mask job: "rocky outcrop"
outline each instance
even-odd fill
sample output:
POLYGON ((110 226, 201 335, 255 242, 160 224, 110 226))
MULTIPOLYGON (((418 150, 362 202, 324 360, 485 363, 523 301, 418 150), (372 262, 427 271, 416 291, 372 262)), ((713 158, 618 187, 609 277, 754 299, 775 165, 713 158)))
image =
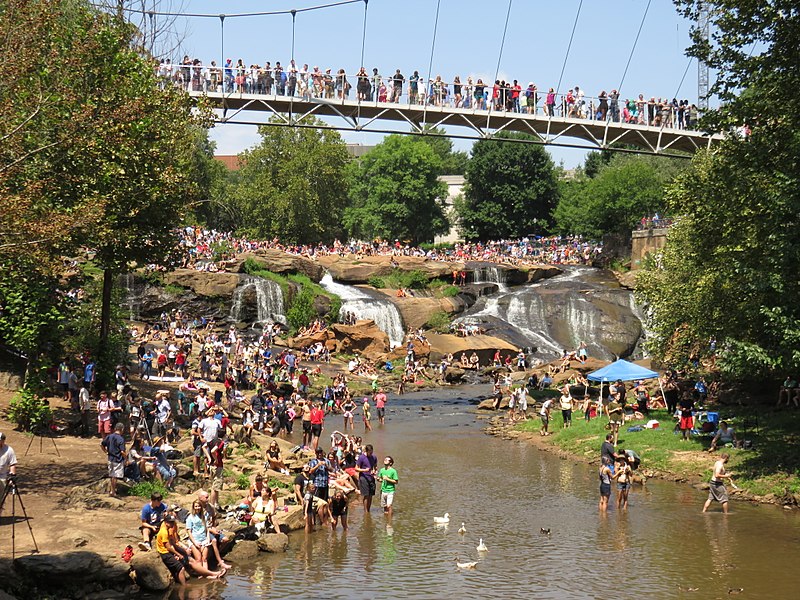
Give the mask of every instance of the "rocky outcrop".
POLYGON ((442 357, 452 354, 456 360, 460 359, 461 354, 466 353, 469 357, 474 352, 478 355, 483 365, 491 361, 495 351, 499 349, 503 357, 509 354, 515 356, 519 349, 506 341, 492 336, 480 335, 464 337, 448 334, 439 334, 429 333, 427 337, 431 345, 430 359, 434 361, 441 360, 442 357))
POLYGON ((135 578, 138 585, 144 589, 151 591, 163 591, 169 589, 172 582, 171 574, 162 561, 159 554, 154 550, 146 552, 136 552, 130 562, 131 567, 135 573, 135 578))
POLYGON ((283 533, 273 533, 261 536, 257 541, 258 548, 262 551, 272 553, 284 553, 288 547, 289 539, 287 535, 283 533))
POLYGON ((334 256, 320 256, 317 261, 328 270, 336 281, 346 284, 367 284, 370 278, 389 275, 396 269, 403 271, 420 271, 426 274, 429 279, 451 277, 454 269, 460 269, 464 267, 463 263, 452 263, 430 260, 423 257, 399 256, 372 256, 362 257, 350 256, 346 257, 334 256), (396 266, 392 264, 392 260, 396 262, 396 266))
POLYGON ((204 272, 191 269, 178 269, 164 275, 164 282, 169 285, 180 286, 191 290, 200 296, 209 297, 219 297, 230 298, 237 287, 241 284, 243 277, 240 273, 222 272, 204 272))
POLYGON ((242 253, 229 263, 230 270, 236 272, 243 272, 243 264, 249 259, 257 263, 266 270, 283 275, 300 273, 307 275, 313 282, 319 282, 324 274, 324 269, 322 265, 307 257, 293 255, 277 249, 265 249, 250 253, 242 253))
POLYGON ((389 337, 371 320, 362 320, 353 325, 335 324, 330 327, 338 343, 338 352, 357 353, 371 361, 381 360, 390 350, 389 337))
POLYGON ((305 527, 305 519, 301 505, 289 505, 287 510, 277 512, 274 516, 274 523, 280 528, 283 533, 300 530, 305 527))
POLYGON ((118 559, 102 556, 94 552, 86 551, 74 551, 57 554, 37 554, 19 557, 14 560, 14 568, 18 575, 39 588, 62 589, 72 587, 79 587, 92 582, 106 586, 124 585, 128 580, 129 566, 118 559))
POLYGON ((536 266, 527 268, 527 283, 533 283, 545 279, 551 278, 563 273, 563 270, 553 265, 538 265, 536 266))

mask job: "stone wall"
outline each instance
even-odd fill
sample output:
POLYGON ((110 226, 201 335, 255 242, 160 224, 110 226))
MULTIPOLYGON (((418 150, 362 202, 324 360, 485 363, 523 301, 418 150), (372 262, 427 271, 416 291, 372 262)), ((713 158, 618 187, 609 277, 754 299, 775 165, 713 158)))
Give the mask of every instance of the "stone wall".
POLYGON ((668 229, 664 228, 635 231, 632 234, 631 261, 631 269, 635 270, 641 267, 641 262, 647 254, 653 253, 663 248, 666 242, 668 229))

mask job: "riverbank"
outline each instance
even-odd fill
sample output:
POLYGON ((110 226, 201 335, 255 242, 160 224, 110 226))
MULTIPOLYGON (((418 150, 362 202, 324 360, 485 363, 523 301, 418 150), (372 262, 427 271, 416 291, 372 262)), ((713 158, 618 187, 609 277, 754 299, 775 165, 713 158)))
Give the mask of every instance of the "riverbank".
MULTIPOLYGON (((651 411, 650 419, 659 420, 659 428, 628 432, 628 428, 645 423, 630 421, 621 429, 618 448, 634 449, 643 461, 638 472, 646 478, 655 478, 688 484, 700 489, 707 489, 715 456, 722 452, 730 454, 729 471, 735 474, 734 480, 739 489, 728 488, 732 499, 782 506, 787 509, 796 509, 800 504, 800 477, 793 467, 800 458, 797 432, 800 428, 800 411, 775 411, 761 407, 756 412, 739 407, 717 407, 710 409, 719 411, 721 418, 733 424, 739 439, 752 442, 752 449, 722 448, 715 453, 707 453, 712 437, 697 435, 683 443, 679 434, 673 433, 675 420, 664 410, 651 411)), ((560 411, 553 410, 550 426, 551 435, 540 436, 541 420, 536 416, 520 423, 510 424, 505 416, 492 416, 486 433, 511 440, 519 440, 564 457, 599 465, 599 450, 606 433, 606 418, 597 418, 587 422, 577 410, 571 427, 564 429, 560 411)))

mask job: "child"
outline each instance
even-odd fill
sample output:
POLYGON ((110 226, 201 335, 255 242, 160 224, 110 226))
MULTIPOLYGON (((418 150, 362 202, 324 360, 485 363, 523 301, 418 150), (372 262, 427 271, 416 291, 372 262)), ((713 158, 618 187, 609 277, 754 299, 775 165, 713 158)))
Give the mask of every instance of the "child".
POLYGON ((363 398, 362 412, 362 416, 365 428, 365 432, 372 429, 370 421, 371 421, 371 414, 368 396, 363 398))
POLYGON ((604 456, 603 455, 599 472, 600 486, 600 493, 599 508, 601 512, 606 512, 611 492, 611 485, 610 481, 613 476, 610 466, 610 460, 608 456, 604 456))
POLYGON ((627 509, 628 505, 628 495, 631 484, 632 470, 624 455, 619 455, 617 459, 617 464, 613 478, 617 481, 619 493, 618 498, 618 508, 622 508, 627 509))

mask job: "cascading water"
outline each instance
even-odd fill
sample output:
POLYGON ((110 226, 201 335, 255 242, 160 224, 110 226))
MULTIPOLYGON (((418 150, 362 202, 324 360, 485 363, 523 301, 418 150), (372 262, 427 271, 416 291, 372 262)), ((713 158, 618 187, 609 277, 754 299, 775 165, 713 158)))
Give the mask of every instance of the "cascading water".
POLYGON ((470 310, 456 321, 480 326, 489 333, 507 340, 521 347, 534 347, 534 357, 544 360, 551 360, 561 355, 563 349, 576 350, 582 341, 587 344, 590 355, 608 359, 632 353, 641 334, 641 324, 634 311, 630 292, 619 287, 615 280, 599 270, 579 267, 569 269, 560 276, 480 299, 470 310))
POLYGON ((242 321, 248 296, 252 292, 255 296, 256 322, 261 324, 277 322, 286 324, 286 318, 284 308, 283 293, 278 283, 271 280, 258 277, 253 277, 245 280, 234 292, 231 313, 231 318, 235 321, 242 321))
POLYGON ((327 291, 340 297, 342 301, 340 313, 352 312, 359 319, 366 319, 373 320, 380 329, 386 333, 389 338, 391 347, 400 346, 403 342, 405 333, 401 316, 396 306, 389 300, 371 295, 359 288, 335 282, 330 274, 326 273, 320 282, 321 286, 327 291))
POLYGON ((125 300, 128 310, 128 317, 131 321, 139 319, 136 295, 134 275, 131 273, 126 273, 123 277, 125 292, 125 300))
POLYGON ((473 274, 474 283, 493 283, 497 285, 499 292, 504 292, 508 290, 507 281, 507 274, 505 270, 493 265, 483 265, 478 268, 474 269, 473 274))

